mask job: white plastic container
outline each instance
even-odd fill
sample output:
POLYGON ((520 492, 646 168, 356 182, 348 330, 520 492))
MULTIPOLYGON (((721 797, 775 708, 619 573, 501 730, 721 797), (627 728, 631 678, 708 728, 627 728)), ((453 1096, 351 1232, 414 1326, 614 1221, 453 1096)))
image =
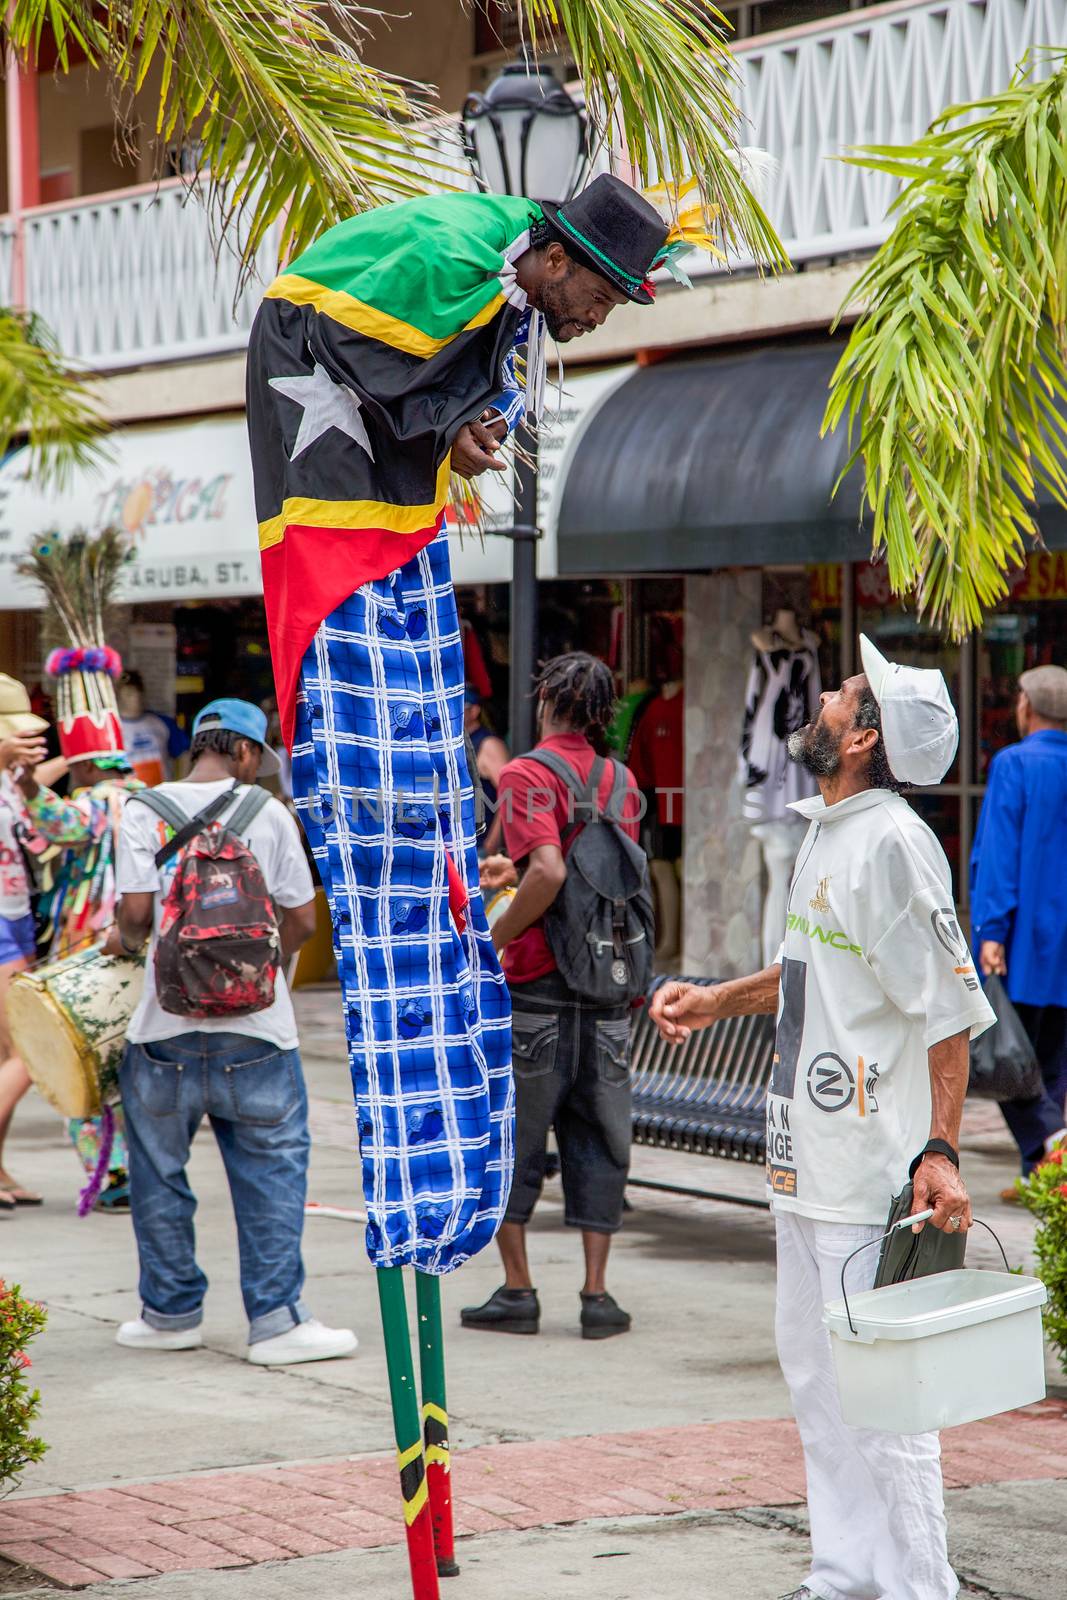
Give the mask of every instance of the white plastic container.
POLYGON ((848 1304, 855 1333, 850 1330, 844 1299, 828 1303, 823 1318, 830 1331, 843 1417, 850 1426, 907 1434, 939 1430, 1030 1404, 1046 1397, 1041 1309, 1048 1297, 1044 1284, 1036 1278, 985 1270, 961 1269, 849 1295, 848 1304))

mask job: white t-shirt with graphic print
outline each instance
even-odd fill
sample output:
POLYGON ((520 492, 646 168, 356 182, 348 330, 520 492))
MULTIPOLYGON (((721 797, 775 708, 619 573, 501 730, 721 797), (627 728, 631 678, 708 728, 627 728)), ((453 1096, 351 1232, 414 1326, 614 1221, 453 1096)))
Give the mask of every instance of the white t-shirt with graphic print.
MULTIPOLYGON (((127 1037, 132 1043, 148 1043, 199 1031, 231 1032, 264 1039, 284 1050, 298 1047, 298 1033, 291 999, 283 972, 278 974, 273 1005, 243 1016, 200 1019, 179 1016, 163 1010, 157 999, 154 975, 154 952, 165 898, 177 868, 177 856, 158 869, 153 858, 170 834, 161 818, 141 802, 126 805, 118 846, 116 877, 118 894, 148 892, 155 894, 153 929, 147 955, 143 995, 128 1028, 127 1037)), ((295 908, 313 899, 314 888, 296 821, 279 801, 271 797, 242 832, 242 838, 262 869, 268 891, 279 908, 295 908)), ((226 779, 203 783, 182 781, 160 785, 156 791, 178 804, 191 819, 232 783, 226 779)), ((247 789, 239 785, 238 796, 221 820, 234 813, 247 789)))
POLYGON ((853 1224, 884 1223, 890 1202, 907 1180, 908 1166, 930 1137, 929 1047, 966 1029, 973 1039, 995 1021, 955 914, 948 863, 935 835, 902 797, 876 788, 827 807, 819 796, 791 807, 811 823, 797 859, 787 910, 774 1067, 767 1108, 767 1174, 773 1207, 825 1221, 853 1224))

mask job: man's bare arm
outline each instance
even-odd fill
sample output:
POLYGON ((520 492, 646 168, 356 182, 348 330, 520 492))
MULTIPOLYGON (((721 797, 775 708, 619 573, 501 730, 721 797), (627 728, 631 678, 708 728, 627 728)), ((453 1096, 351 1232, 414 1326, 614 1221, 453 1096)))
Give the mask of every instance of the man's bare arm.
POLYGON ((778 1006, 781 967, 775 964, 754 975, 709 986, 673 981, 662 985, 652 998, 648 1012, 664 1038, 679 1044, 695 1030, 727 1017, 776 1013, 778 1006))
MULTIPOLYGON (((932 1101, 930 1138, 943 1140, 958 1151, 962 1115, 969 1077, 969 1032, 968 1028, 930 1047, 928 1054, 932 1101)), ((960 1230, 970 1228, 973 1219, 970 1199, 960 1173, 948 1157, 929 1153, 917 1169, 913 1186, 914 1198, 913 1213, 934 1208, 933 1225, 943 1230, 952 1228, 952 1219, 958 1217, 960 1230)), ((922 1231, 922 1223, 914 1231, 922 1231)))

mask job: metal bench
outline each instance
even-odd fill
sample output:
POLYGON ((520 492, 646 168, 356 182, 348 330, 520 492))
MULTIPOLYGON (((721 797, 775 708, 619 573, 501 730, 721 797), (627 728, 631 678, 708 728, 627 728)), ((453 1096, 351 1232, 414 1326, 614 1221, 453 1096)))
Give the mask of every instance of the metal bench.
MULTIPOLYGON (((643 1008, 635 1020, 631 1048, 633 1096, 633 1143, 751 1163, 764 1162, 766 1096, 773 1065, 775 1022, 770 1014, 728 1019, 694 1033, 680 1046, 665 1042, 643 1008)), ((633 1178, 631 1186, 716 1199, 766 1209, 767 1201, 633 1178)))

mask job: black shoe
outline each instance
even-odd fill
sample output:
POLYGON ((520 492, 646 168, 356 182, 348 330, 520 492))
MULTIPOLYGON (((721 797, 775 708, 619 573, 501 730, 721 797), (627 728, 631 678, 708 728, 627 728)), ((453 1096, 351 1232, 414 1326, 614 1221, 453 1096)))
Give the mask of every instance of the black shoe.
POLYGON ((605 1339, 630 1331, 632 1317, 621 1308, 609 1293, 587 1294, 583 1292, 580 1296, 582 1304, 581 1325, 583 1339, 605 1339))
POLYGON ((461 1309, 461 1323, 464 1327, 512 1334, 535 1335, 539 1329, 540 1307, 535 1289, 510 1289, 501 1286, 482 1306, 461 1309))

